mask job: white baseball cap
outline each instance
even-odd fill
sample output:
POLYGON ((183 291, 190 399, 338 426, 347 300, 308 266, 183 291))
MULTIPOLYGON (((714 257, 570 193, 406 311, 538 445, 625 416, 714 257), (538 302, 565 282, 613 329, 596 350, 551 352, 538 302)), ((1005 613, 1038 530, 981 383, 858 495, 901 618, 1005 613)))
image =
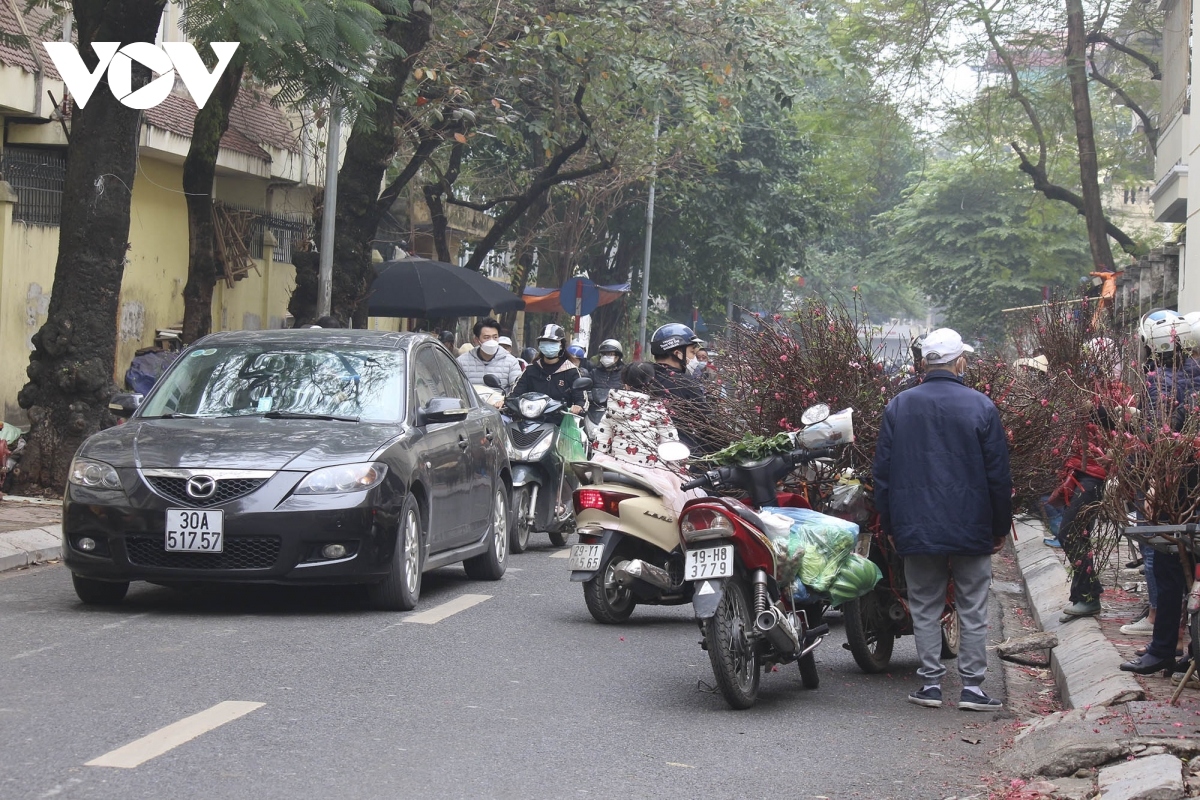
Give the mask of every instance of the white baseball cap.
POLYGON ((922 344, 922 356, 929 365, 942 365, 952 363, 965 353, 974 353, 974 348, 964 343, 960 335, 952 329, 942 328, 933 331, 927 335, 922 344))
POLYGON ((513 343, 510 337, 506 336, 500 336, 498 339, 498 343, 503 346, 511 347, 513 343))

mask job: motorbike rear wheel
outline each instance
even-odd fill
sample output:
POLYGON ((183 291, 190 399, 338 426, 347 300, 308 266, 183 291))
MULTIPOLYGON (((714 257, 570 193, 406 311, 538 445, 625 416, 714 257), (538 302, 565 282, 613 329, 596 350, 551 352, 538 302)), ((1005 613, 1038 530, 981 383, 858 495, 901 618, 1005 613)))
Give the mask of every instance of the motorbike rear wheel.
POLYGON ((944 660, 952 660, 958 657, 961 640, 961 622, 957 609, 952 606, 947 613, 943 615, 941 626, 941 650, 940 657, 944 660))
POLYGON ((630 617, 636 606, 636 599, 631 590, 623 587, 616 583, 614 573, 616 566, 625 558, 619 555, 619 547, 601 564, 594 578, 583 583, 585 604, 595 620, 603 624, 616 624, 624 622, 630 617))
POLYGON ((874 674, 886 671, 892 654, 895 638, 887 622, 886 611, 882 606, 877 592, 873 592, 860 598, 843 603, 842 607, 847 643, 856 663, 865 673, 874 674))
POLYGON ((758 655, 748 634, 753 625, 744 582, 735 578, 729 581, 714 616, 705 621, 704 634, 710 660, 719 690, 729 705, 735 709, 746 709, 755 705, 760 677, 760 665, 758 655))
POLYGON ((522 553, 527 549, 531 535, 531 527, 529 519, 530 511, 530 490, 526 485, 515 489, 513 497, 514 517, 509 547, 511 553, 522 553))
POLYGON ((564 547, 567 543, 567 539, 570 534, 570 530, 562 530, 549 533, 549 537, 551 544, 557 547, 564 547))

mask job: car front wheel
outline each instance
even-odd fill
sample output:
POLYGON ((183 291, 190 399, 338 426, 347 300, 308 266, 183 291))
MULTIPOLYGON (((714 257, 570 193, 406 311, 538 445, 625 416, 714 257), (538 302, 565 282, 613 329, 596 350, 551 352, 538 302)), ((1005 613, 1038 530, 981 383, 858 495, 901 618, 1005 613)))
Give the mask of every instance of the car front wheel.
POLYGON ((419 599, 422 579, 421 543, 423 538, 421 514, 411 493, 405 500, 400 517, 400 525, 388 575, 380 582, 367 587, 368 596, 373 606, 381 610, 408 611, 414 609, 419 599))
POLYGON ((113 582, 91 579, 72 574, 73 585, 78 598, 84 603, 90 605, 114 605, 120 603, 125 597, 129 587, 129 582, 113 582))

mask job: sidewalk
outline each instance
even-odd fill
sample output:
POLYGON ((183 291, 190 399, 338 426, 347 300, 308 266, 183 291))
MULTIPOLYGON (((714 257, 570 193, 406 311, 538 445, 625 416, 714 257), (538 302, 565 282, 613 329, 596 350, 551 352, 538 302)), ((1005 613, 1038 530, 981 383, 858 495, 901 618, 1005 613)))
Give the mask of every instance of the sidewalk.
POLYGON ((1145 596, 1114 588, 1119 582, 1129 585, 1131 576, 1124 568, 1124 546, 1103 578, 1102 614, 1097 618, 1078 618, 1065 623, 1058 621, 1068 601, 1069 581, 1062 550, 1043 545, 1044 525, 1037 519, 1020 519, 1016 524, 1015 556, 1034 620, 1041 630, 1057 634, 1060 643, 1051 652, 1051 668, 1066 710, 1030 721, 999 761, 1008 775, 1049 777, 1053 781, 1025 797, 1095 797, 1108 798, 1200 797, 1200 690, 1185 689, 1177 707, 1167 704, 1176 686, 1160 675, 1141 676, 1119 671, 1119 663, 1134 658, 1134 650, 1149 639, 1119 634, 1119 627, 1132 620, 1146 603, 1145 596))
POLYGON ((0 572, 25 566, 34 563, 58 559, 61 555, 61 502, 9 496, 0 498, 0 572))

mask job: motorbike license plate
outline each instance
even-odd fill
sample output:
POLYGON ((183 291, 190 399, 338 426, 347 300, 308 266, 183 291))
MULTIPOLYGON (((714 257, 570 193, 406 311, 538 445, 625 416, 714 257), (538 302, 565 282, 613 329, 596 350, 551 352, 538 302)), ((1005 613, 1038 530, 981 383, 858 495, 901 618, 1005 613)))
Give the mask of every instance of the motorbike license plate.
POLYGON ((732 545, 725 545, 715 547, 691 550, 686 552, 684 575, 686 581, 693 581, 732 576, 734 563, 734 553, 732 545))
POLYGON ((198 552, 219 553, 223 552, 223 512, 219 510, 167 509, 164 549, 170 552, 198 552))
POLYGON ((569 568, 574 571, 595 571, 599 569, 601 559, 603 551, 603 545, 573 545, 569 559, 569 568))

